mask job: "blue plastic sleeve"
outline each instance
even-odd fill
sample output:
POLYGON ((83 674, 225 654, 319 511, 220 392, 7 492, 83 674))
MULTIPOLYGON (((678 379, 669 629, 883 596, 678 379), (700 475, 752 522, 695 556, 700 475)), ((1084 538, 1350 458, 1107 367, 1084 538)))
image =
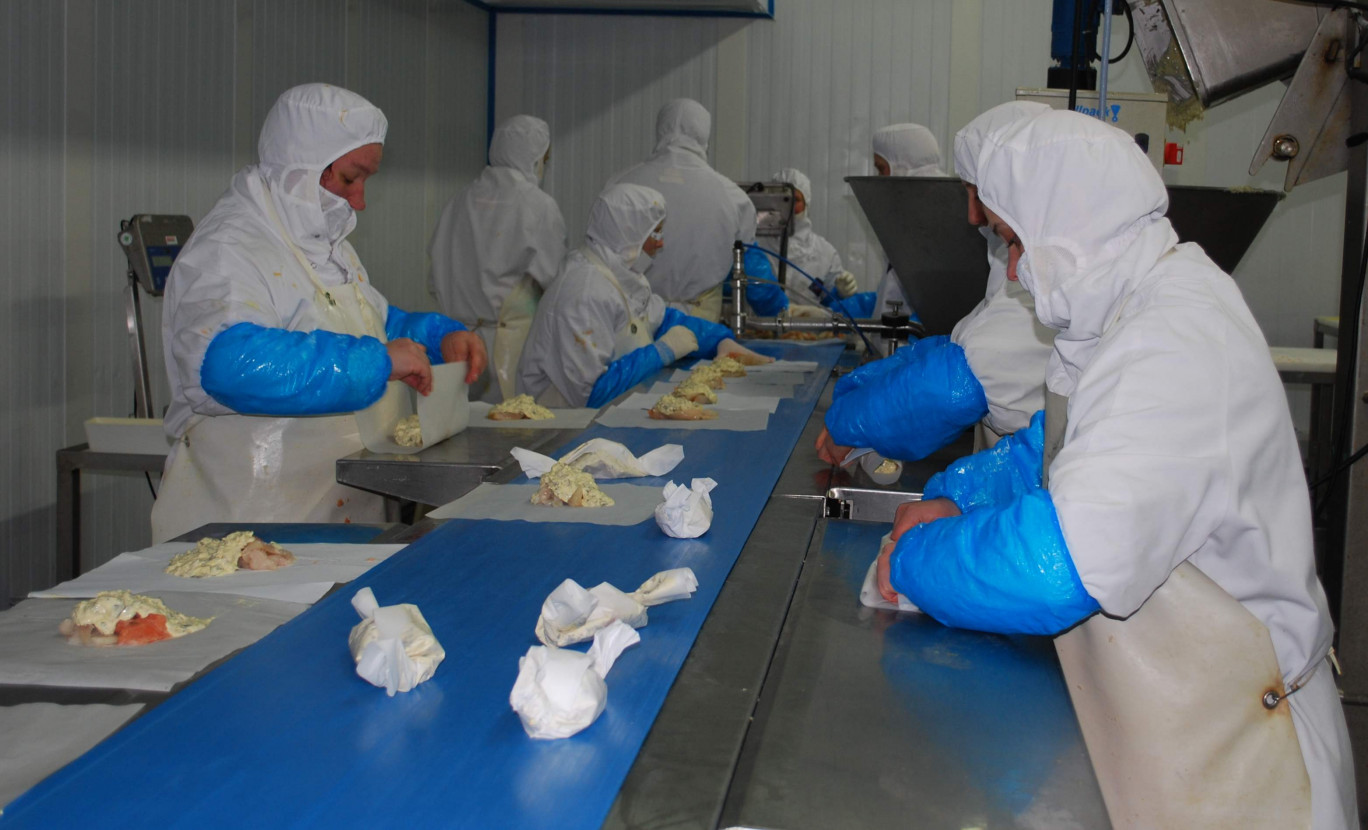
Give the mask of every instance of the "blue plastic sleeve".
POLYGON ((834 299, 830 296, 824 297, 822 302, 835 312, 856 319, 867 319, 874 316, 874 309, 877 299, 877 292, 860 292, 843 299, 834 299))
POLYGON ((201 366, 201 386, 215 401, 242 414, 290 416, 344 413, 363 409, 382 397, 392 366, 385 346, 373 337, 357 337, 320 330, 300 331, 264 327, 244 321, 218 334, 211 340, 201 366))
POLYGON ((947 498, 953 501, 963 513, 978 507, 1004 504, 1014 498, 1041 486, 1043 466, 1044 412, 1039 410, 1032 418, 1028 427, 1002 439, 993 447, 955 461, 943 471, 932 476, 924 487, 923 499, 947 498))
POLYGON ((601 407, 662 368, 666 363, 666 357, 672 358, 667 362, 672 362, 673 354, 665 355, 661 352, 670 350, 662 344, 652 343, 637 349, 612 362, 594 384, 586 405, 591 408, 601 407))
POLYGON ((1071 560, 1049 492, 1038 487, 1003 505, 974 510, 957 517, 941 519, 913 527, 898 540, 891 559, 891 584, 921 609, 945 625, 994 633, 1049 635, 1059 633, 1101 609, 1096 601, 1087 593, 1071 560))
POLYGON ((468 330, 462 323, 439 313, 407 312, 390 304, 386 322, 386 335, 388 339, 408 338, 424 346, 430 362, 434 364, 443 364, 441 348, 442 339, 451 332, 468 330))
POLYGON ((746 298, 755 314, 759 316, 777 316, 789 307, 789 300, 782 286, 775 283, 776 278, 767 255, 753 247, 747 247, 744 256, 744 269, 747 275, 770 281, 771 282, 747 282, 746 298))
POLYGON ((848 393, 879 380, 886 374, 901 366, 905 361, 923 359, 918 355, 920 351, 943 348, 951 342, 948 336, 942 335, 918 340, 894 352, 891 356, 869 362, 839 378, 833 390, 833 401, 848 393))
POLYGON ((970 368, 962 348, 946 339, 938 348, 921 341, 907 348, 913 351, 876 379, 846 393, 834 401, 824 418, 831 437, 839 446, 871 447, 884 457, 906 461, 918 460, 944 446, 987 414, 987 401, 982 387, 970 368))
MULTIPOLYGON (((694 334, 699 344, 695 354, 701 357, 710 358, 715 356, 717 347, 723 340, 734 338, 731 330, 725 326, 701 318, 686 314, 674 307, 667 307, 665 314, 654 335, 657 338, 674 326, 683 326, 694 334)), ((674 360, 666 360, 667 365, 674 360)))

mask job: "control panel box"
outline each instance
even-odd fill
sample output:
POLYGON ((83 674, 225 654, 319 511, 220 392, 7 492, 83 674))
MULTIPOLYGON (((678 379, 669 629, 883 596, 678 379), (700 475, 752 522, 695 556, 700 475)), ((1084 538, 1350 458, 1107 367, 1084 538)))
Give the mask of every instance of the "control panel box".
MULTIPOLYGON (((1154 165, 1161 173, 1165 162, 1165 145, 1168 99, 1164 93, 1109 92, 1104 121, 1132 135, 1154 165)), ((1056 109, 1067 109, 1069 90, 1060 89, 1017 88, 1016 100, 1039 102, 1056 109)), ((1099 117, 1099 94, 1095 91, 1078 90, 1075 111, 1093 117, 1099 117)))

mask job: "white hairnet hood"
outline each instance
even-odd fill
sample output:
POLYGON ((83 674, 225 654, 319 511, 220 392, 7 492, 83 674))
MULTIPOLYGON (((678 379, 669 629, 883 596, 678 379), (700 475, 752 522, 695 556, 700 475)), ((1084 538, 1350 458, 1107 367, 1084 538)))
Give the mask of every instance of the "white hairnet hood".
POLYGON ((551 144, 549 125, 541 119, 527 115, 516 115, 499 124, 492 137, 489 150, 489 162, 491 166, 513 168, 534 182, 539 181, 544 167, 542 162, 551 144))
POLYGON ((977 168, 985 136, 1002 129, 1018 121, 1036 116, 1051 108, 1043 104, 1029 101, 1011 101, 992 108, 976 117, 955 134, 953 149, 956 174, 966 183, 976 185, 978 181, 977 168))
POLYGON ((874 132, 872 138, 873 152, 881 156, 889 163, 891 176, 943 176, 939 144, 934 135, 924 126, 912 123, 904 123, 882 127, 874 132))
POLYGON ((347 201, 323 189, 319 182, 322 171, 340 157, 363 146, 384 142, 388 123, 383 113, 360 95, 332 85, 316 83, 294 87, 281 94, 265 119, 258 143, 259 165, 286 230, 307 254, 327 256, 326 252, 348 235, 355 226, 355 213, 347 201))
POLYGON ((609 263, 627 267, 641 250, 644 243, 666 214, 664 197, 657 191, 641 185, 618 184, 609 186, 596 199, 590 210, 586 237, 600 255, 611 254, 614 261, 609 263))
POLYGON ((654 152, 659 153, 670 148, 684 149, 706 160, 711 126, 711 116, 703 105, 691 99, 681 98, 666 103, 658 113, 656 123, 656 143, 654 152))
POLYGON ((1119 312, 1119 304, 1179 240, 1164 216, 1168 206, 1167 190, 1151 163, 1129 135, 1096 119, 1066 111, 1049 110, 984 135, 977 171, 980 200, 1017 233, 1024 250, 1016 274, 1034 298, 1039 321, 1060 331, 1047 375, 1048 388, 1069 395, 1103 331, 1119 312))

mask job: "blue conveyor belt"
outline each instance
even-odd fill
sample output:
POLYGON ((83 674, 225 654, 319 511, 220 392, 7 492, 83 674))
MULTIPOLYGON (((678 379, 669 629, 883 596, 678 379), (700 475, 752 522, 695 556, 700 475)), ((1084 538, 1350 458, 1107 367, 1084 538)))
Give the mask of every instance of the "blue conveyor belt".
POLYGON ((668 441, 685 445, 685 459, 669 477, 636 480, 653 488, 706 475, 716 479, 714 524, 700 540, 671 540, 650 521, 629 527, 458 520, 445 524, 224 664, 12 803, 0 820, 0 829, 78 826, 97 816, 101 827, 346 827, 599 828, 705 618, 762 510, 839 355, 839 348, 764 344, 758 349, 792 359, 818 360, 821 368, 780 405, 765 432, 610 429, 595 425, 576 438, 608 437, 639 453, 668 441), (660 569, 691 566, 700 585, 692 599, 653 608, 640 644, 625 652, 608 676, 608 706, 597 722, 571 739, 547 742, 528 739, 508 702, 519 659, 536 642, 533 631, 544 597, 567 576, 588 587, 605 580, 628 592, 660 569), (406 602, 418 604, 448 654, 432 680, 392 699, 356 676, 345 638, 358 619, 348 601, 365 584, 383 605, 406 602))

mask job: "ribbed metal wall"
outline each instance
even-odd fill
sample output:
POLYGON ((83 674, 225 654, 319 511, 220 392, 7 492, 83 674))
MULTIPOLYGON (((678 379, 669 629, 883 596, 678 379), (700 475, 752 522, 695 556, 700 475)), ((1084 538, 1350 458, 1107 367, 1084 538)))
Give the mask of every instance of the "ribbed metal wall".
MULTIPOLYGON (((469 5, 438 0, 245 0, 190 4, 174 0, 18 0, 0 5, 7 50, 0 166, 12 197, 0 208, 6 255, 4 348, 0 369, 7 393, 0 426, 0 604, 52 582, 56 535, 54 450, 84 440, 82 425, 87 417, 131 415, 133 382, 124 314, 125 259, 115 240, 119 220, 137 213, 185 213, 198 220, 214 205, 237 167, 255 160, 255 139, 263 117, 281 90, 301 82, 323 81, 352 86, 384 108, 391 122, 384 169, 369 188, 370 203, 353 238, 382 290, 403 307, 430 308, 424 285, 426 240, 441 204, 436 199, 479 170, 484 158, 487 14, 469 5)), ((91 474, 84 477, 83 543, 87 567, 149 542, 150 487, 141 475, 91 474)), ((155 403, 163 408, 169 399, 160 346, 160 301, 144 302, 155 403)))
POLYGON ((43 559, 27 555, 32 550, 52 551, 54 474, 52 450, 64 443, 63 266, 63 185, 62 6, 45 0, 17 0, 0 4, 0 27, 10 34, 3 58, 5 84, 0 84, 0 175, 7 197, 0 201, 0 227, 4 242, 3 275, 0 279, 4 320, 0 333, 0 381, 5 391, 0 407, 0 578, 0 608, 8 596, 23 590, 45 571, 43 559))

